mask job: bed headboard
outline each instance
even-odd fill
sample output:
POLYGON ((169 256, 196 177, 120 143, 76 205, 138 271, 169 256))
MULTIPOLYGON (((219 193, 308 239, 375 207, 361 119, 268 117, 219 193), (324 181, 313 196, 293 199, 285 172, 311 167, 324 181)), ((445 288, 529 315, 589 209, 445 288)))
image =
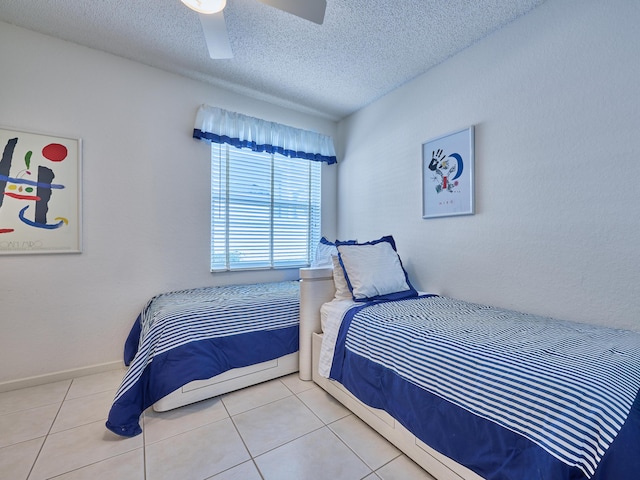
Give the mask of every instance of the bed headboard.
POLYGON ((335 286, 333 280, 333 269, 329 267, 312 267, 310 268, 301 268, 299 272, 300 278, 300 318, 299 341, 299 375, 302 380, 312 380, 312 354, 311 349, 313 332, 321 332, 320 308, 323 304, 332 300, 335 294, 335 286))

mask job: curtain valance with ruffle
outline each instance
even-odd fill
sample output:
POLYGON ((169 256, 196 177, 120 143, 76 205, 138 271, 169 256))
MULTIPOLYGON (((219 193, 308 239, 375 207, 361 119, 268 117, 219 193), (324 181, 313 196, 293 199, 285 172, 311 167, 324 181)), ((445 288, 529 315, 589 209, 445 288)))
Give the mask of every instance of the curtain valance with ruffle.
POLYGON ((306 130, 295 128, 206 105, 202 105, 198 111, 194 128, 193 137, 213 143, 226 144, 259 152, 276 153, 292 158, 299 158, 316 161, 321 161, 332 164, 337 162, 333 141, 332 137, 306 130))

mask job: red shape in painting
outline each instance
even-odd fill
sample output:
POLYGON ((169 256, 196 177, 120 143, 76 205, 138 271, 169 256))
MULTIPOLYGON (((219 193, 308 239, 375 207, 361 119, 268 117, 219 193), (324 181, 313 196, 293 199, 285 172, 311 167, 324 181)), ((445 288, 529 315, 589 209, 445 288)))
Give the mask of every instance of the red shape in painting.
POLYGON ((55 143, 52 143, 45 146, 42 151, 42 155, 49 160, 54 162, 58 162, 62 161, 66 158, 68 153, 67 148, 63 145, 55 143))
POLYGON ((5 195, 16 199, 22 200, 37 201, 41 200, 42 199, 38 196, 34 195, 27 195, 17 194, 9 192, 5 192, 5 195))

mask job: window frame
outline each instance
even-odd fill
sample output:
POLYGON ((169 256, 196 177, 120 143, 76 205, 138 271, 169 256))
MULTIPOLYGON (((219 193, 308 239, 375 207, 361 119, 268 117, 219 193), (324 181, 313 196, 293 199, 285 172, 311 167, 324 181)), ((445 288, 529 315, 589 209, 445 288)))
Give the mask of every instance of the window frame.
MULTIPOLYGON (((211 143, 211 206, 210 269, 211 273, 236 271, 288 269, 306 267, 312 264, 320 237, 322 200, 321 193, 322 162, 286 157, 277 153, 256 152, 224 144, 211 143), (251 166, 262 160, 269 161, 269 239, 267 245, 256 236, 255 246, 250 247, 251 225, 237 225, 234 230, 234 220, 244 221, 254 212, 257 221, 266 219, 257 212, 267 204, 259 200, 260 195, 256 195, 253 201, 247 200, 249 191, 242 191, 242 185, 234 192, 232 179, 236 178, 247 181, 251 166), (244 245, 239 245, 241 255, 256 256, 263 255, 254 261, 234 259, 234 243, 238 245, 238 238, 243 236, 247 239, 244 245), (293 215, 292 223, 286 224, 282 216, 276 214, 276 210, 293 215), (301 201, 292 199, 303 185, 307 189, 301 201), (305 209, 307 217, 304 221, 304 227, 300 229, 300 218, 295 217, 305 209), (246 217, 231 213, 234 208, 247 210, 246 217), (258 248, 268 247, 268 259, 262 254, 256 253, 258 248), (285 245, 293 245, 295 253, 289 253, 282 245, 283 239, 285 245), (285 189, 283 185, 289 188, 289 197, 276 191, 285 189), (276 234, 278 229, 286 232, 281 235, 276 234), (278 175, 283 175, 279 183, 277 180, 278 175), (298 173, 306 169, 304 176, 298 173), (287 182, 292 182, 294 190, 287 182), (241 164, 248 161, 249 166, 241 164), (224 234, 219 232, 224 227, 224 234)), ((257 191, 266 184, 263 177, 258 179, 257 191)))

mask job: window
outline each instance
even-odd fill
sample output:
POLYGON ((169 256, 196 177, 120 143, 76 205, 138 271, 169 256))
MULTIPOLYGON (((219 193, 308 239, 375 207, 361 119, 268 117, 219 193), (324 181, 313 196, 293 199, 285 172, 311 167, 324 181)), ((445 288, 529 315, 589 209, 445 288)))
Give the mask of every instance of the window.
POLYGON ((310 264, 320 237, 320 186, 321 162, 237 148, 226 144, 212 144, 211 193, 211 271, 271 268, 294 268, 306 266, 310 264))
POLYGON ((320 237, 320 189, 321 163, 336 164, 337 160, 332 138, 317 132, 295 128, 202 104, 197 113, 193 133, 194 138, 212 143, 211 178, 211 271, 274 268, 294 268, 310 265, 320 237))

